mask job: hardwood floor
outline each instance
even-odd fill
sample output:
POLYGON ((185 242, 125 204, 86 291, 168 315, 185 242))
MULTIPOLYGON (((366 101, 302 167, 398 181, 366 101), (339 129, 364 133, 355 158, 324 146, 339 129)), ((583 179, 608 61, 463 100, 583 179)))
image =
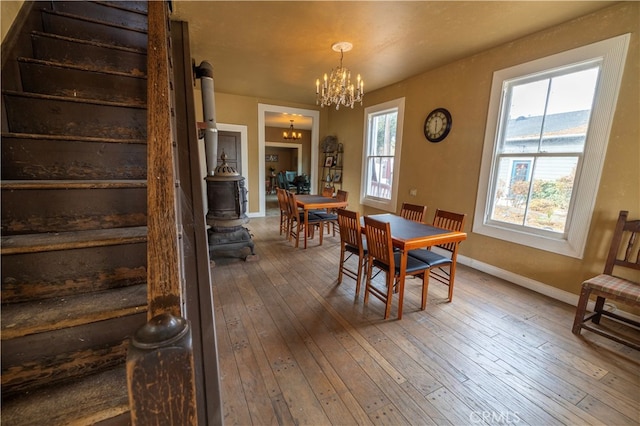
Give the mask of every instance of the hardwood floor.
POLYGON ((391 319, 382 321, 384 304, 372 297, 365 307, 361 296, 355 300, 355 281, 346 277, 341 285, 336 284, 340 237, 325 236, 322 247, 317 245, 317 236, 306 250, 296 248, 278 233, 278 217, 255 218, 247 225, 253 235, 260 261, 246 263, 238 259, 217 259, 212 270, 224 417, 227 425, 272 424, 362 424, 463 425, 486 424, 549 425, 640 425, 640 353, 586 331, 583 338, 572 335, 571 329, 575 308, 459 264, 453 302, 445 304, 447 287, 432 281, 426 311, 420 311, 420 279, 407 279, 403 320, 396 320, 396 298, 391 319))

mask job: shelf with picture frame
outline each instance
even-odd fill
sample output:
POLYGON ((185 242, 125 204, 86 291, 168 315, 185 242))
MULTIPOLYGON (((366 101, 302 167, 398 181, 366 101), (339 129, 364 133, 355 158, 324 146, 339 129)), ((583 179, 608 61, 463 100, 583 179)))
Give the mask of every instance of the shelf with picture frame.
POLYGON ((320 188, 333 188, 333 194, 335 195, 336 191, 342 188, 344 159, 343 157, 344 151, 342 143, 337 143, 337 138, 335 138, 335 143, 322 143, 322 172, 320 176, 320 188))

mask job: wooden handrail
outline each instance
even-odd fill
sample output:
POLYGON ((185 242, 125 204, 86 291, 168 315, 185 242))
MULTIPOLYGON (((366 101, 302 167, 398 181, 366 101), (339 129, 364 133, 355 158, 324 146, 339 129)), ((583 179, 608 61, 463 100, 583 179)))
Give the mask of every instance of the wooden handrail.
POLYGON ((182 261, 178 235, 181 223, 178 213, 178 200, 176 158, 173 130, 171 81, 173 73, 170 60, 169 18, 168 3, 161 1, 149 1, 148 7, 147 96, 148 101, 147 118, 147 227, 147 279, 148 323, 136 332, 127 355, 127 381, 132 425, 164 424, 191 425, 198 424, 193 344, 190 322, 181 317, 182 296, 181 275, 182 261))
POLYGON ((166 2, 157 2, 153 1, 148 3, 149 28, 148 33, 148 111, 147 115, 148 165, 148 203, 148 247, 147 251, 148 285, 148 320, 163 312, 169 312, 175 316, 181 316, 180 260, 178 246, 178 230, 176 184, 171 115, 168 14, 168 6, 166 2))

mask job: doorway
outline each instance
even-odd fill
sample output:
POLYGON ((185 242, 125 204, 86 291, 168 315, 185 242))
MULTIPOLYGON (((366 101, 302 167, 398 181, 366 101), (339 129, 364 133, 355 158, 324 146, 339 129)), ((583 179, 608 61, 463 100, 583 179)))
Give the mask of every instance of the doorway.
MULTIPOLYGON (((268 112, 281 113, 298 114, 307 117, 311 117, 311 145, 310 149, 311 153, 310 170, 311 193, 317 193, 318 169, 319 133, 319 111, 264 104, 258 104, 258 149, 259 147, 258 169, 259 177, 265 169, 265 147, 267 142, 265 139, 266 115, 268 112)), ((260 185, 259 190, 259 212, 254 216, 265 216, 266 212, 266 185, 260 185)), ((298 155, 298 161, 301 162, 301 155, 298 155)))

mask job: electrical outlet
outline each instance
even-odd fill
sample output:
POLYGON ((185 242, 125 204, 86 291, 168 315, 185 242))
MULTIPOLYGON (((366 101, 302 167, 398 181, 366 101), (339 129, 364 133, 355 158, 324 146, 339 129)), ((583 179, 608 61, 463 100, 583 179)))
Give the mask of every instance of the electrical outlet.
POLYGON ((417 194, 417 189, 413 188, 414 189, 410 189, 410 196, 416 196, 417 194))

